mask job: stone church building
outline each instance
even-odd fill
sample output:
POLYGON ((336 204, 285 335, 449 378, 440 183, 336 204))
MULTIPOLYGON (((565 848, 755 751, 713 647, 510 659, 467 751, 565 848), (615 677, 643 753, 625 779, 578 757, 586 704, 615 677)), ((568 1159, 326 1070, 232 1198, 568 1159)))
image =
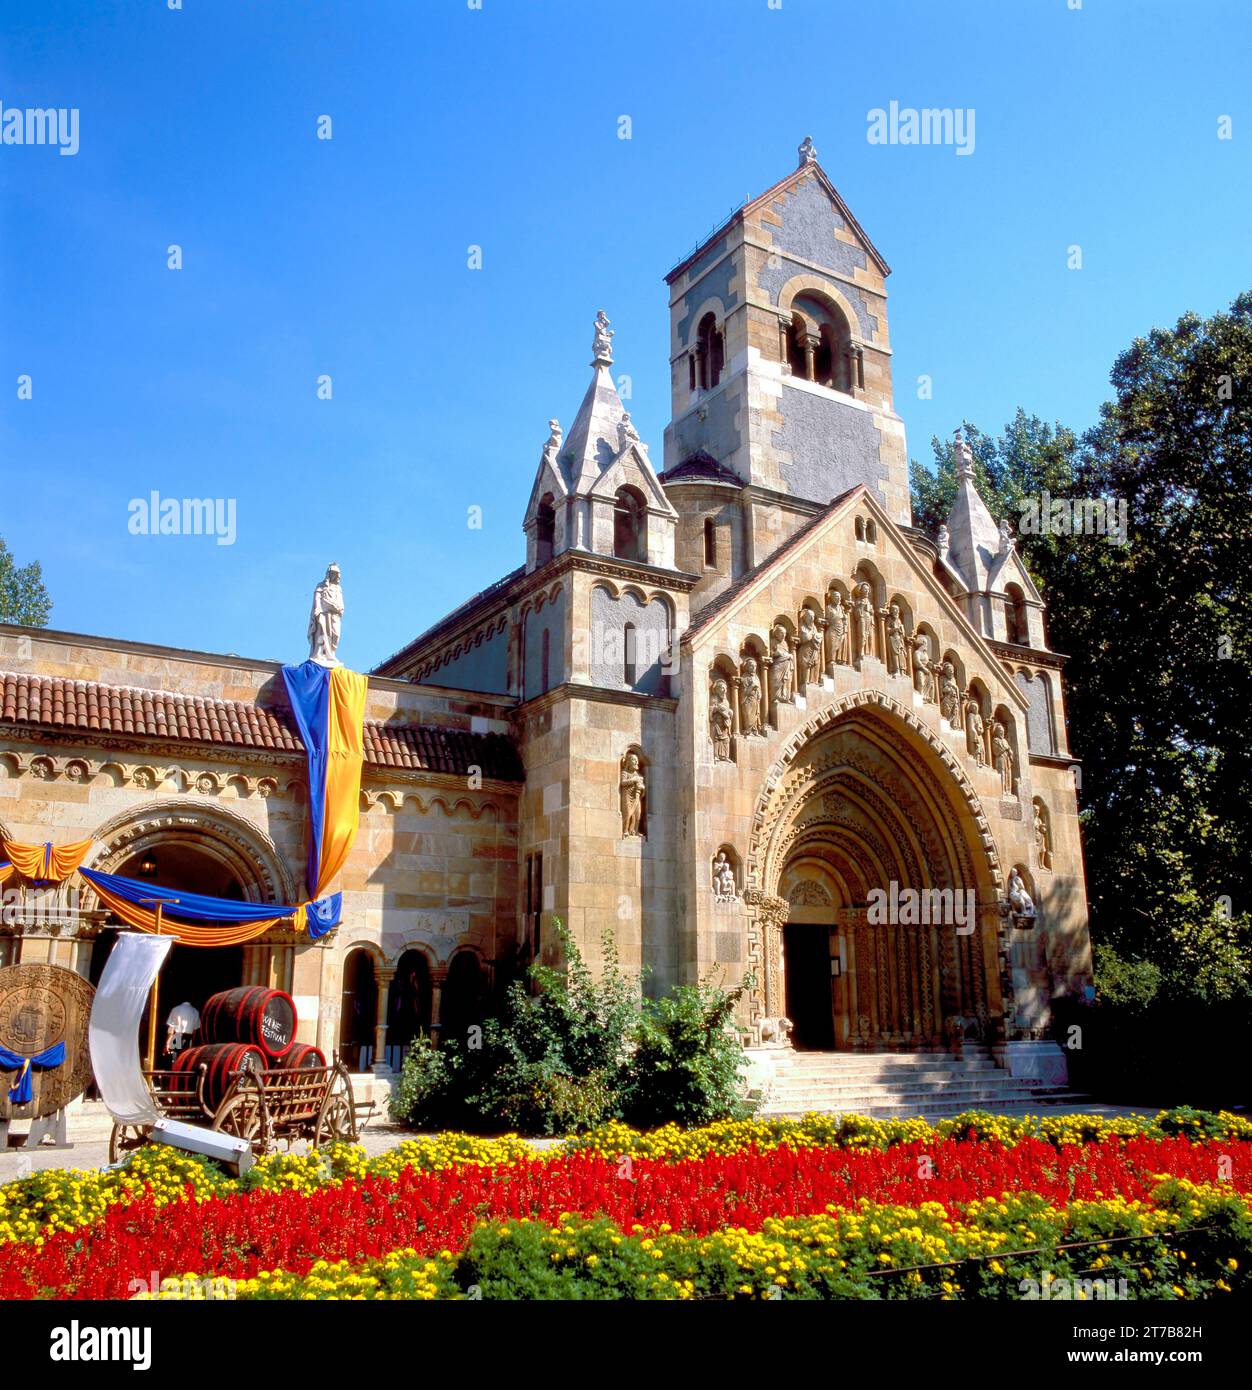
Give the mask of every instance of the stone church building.
MULTIPOLYGON (((481 1015, 498 986, 537 955, 555 960, 558 917, 594 966, 610 936, 628 966, 647 966, 651 990, 716 976, 729 985, 753 977, 741 1020, 757 1043, 854 1052, 949 1050, 974 1041, 1014 1073, 1064 1080, 1063 1052, 1049 1038, 1056 1001, 1081 996, 1090 979, 1084 876, 1059 655, 1048 649, 1044 606, 1012 542, 975 490, 971 453, 958 436, 959 495, 937 537, 912 527, 904 425, 894 409, 885 262, 804 143, 798 167, 732 217, 669 273, 671 415, 659 465, 635 430, 615 384, 613 332, 603 312, 596 320, 589 387, 568 429, 552 419, 524 516, 525 561, 370 672, 359 834, 343 875, 344 923, 318 943, 277 930, 247 947, 174 950, 162 981, 162 1008, 241 982, 273 983, 296 996, 303 1039, 343 1052, 353 1069, 386 1074, 416 1031, 456 1032, 481 1015)), ((303 753, 275 664, 47 630, 0 627, 0 833, 21 842, 95 840, 86 865, 193 891, 279 904, 301 901, 308 801, 303 753)), ((75 913, 56 914, 53 894, 9 887, 0 932, 0 962, 54 960, 98 978, 115 926, 85 892, 75 913)))

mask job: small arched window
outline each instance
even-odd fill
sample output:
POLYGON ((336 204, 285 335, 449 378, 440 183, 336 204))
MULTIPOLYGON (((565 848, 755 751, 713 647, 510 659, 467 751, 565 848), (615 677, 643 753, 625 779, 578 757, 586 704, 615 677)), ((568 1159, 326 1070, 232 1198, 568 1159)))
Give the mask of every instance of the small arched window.
POLYGON ((614 554, 617 558, 640 561, 646 559, 646 504, 642 495, 633 487, 623 487, 616 492, 614 516, 614 554))
POLYGON ((717 559, 716 550, 716 528, 713 518, 707 517, 704 521, 704 564, 706 568, 716 568, 717 559))
POLYGON ((712 389, 719 384, 723 363, 723 334, 717 329, 715 315, 711 311, 703 316, 697 330, 697 356, 699 364, 699 384, 702 389, 712 389))
POLYGON ((1006 628, 1006 640, 1011 643, 1022 645, 1029 645, 1029 632, 1025 597, 1020 585, 1010 583, 1006 587, 1005 606, 1006 628))
POLYGON ((855 537, 856 541, 864 541, 866 537, 865 534, 865 523, 863 517, 857 516, 854 523, 855 537))
POLYGON ((555 510, 551 495, 547 493, 541 501, 537 510, 536 531, 536 565, 543 565, 552 559, 555 535, 555 510))
POLYGON ((624 667, 623 676, 624 684, 633 688, 637 680, 637 632, 635 623, 627 622, 623 629, 624 667))

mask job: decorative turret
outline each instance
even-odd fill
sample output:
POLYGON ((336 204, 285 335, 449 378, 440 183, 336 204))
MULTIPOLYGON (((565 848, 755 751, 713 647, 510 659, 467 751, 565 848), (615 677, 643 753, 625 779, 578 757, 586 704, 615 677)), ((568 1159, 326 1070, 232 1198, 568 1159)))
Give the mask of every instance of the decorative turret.
POLYGON ((556 420, 549 421, 549 438, 544 447, 524 523, 527 538, 527 569, 531 571, 569 548, 672 569, 674 565, 674 527, 677 516, 660 485, 644 445, 620 397, 611 372, 613 331, 602 309, 595 318, 591 383, 567 435, 556 420))
POLYGON ((958 488, 945 525, 938 530, 939 563, 972 623, 987 637, 1044 650, 1043 602, 1017 550, 1010 523, 1006 517, 997 525, 976 487, 973 453, 960 428, 955 431, 953 447, 958 488))

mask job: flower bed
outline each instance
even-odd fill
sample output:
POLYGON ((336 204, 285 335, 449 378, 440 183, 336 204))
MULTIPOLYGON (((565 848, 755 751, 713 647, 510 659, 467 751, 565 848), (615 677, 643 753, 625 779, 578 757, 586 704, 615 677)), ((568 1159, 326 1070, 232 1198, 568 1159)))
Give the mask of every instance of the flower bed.
MULTIPOLYGON (((803 1247, 827 1252, 804 1267, 801 1283, 767 1287, 812 1296, 838 1296, 850 1279, 863 1296, 900 1296, 911 1285, 869 1274, 856 1255, 865 1238, 892 1231, 896 1248, 867 1247, 881 1268, 897 1268, 906 1249, 934 1254, 929 1264, 985 1253, 988 1230, 1051 1252, 1049 1270, 1070 1266, 1055 1244, 1099 1220, 1109 1235, 1149 1237, 1153 1257, 1138 1266, 1129 1247, 1124 1262, 1140 1286, 1195 1291, 1168 1238, 1211 1219, 1223 1227, 1221 1238, 1206 1230, 1192 1255, 1205 1261, 1200 1282, 1213 1293, 1247 1262, 1248 1202, 1252 1186, 1252 1127, 1234 1116, 1160 1117, 1146 1125, 1075 1116, 1028 1122, 969 1115, 944 1123, 843 1121, 753 1122, 639 1134, 614 1125, 541 1155, 515 1136, 493 1141, 453 1135, 410 1141, 373 1160, 356 1148, 266 1160, 242 1180, 169 1150, 144 1150, 112 1173, 42 1173, 0 1191, 0 1297, 126 1298, 152 1269, 239 1281, 241 1296, 452 1296, 474 1286, 501 1297, 516 1250, 547 1271, 542 1286, 587 1288, 574 1296, 644 1296, 635 1265, 648 1274, 647 1296, 761 1295, 761 1271, 787 1274, 772 1256, 757 1268, 756 1258, 782 1241, 789 1264, 803 1247), (738 1264, 726 1242, 739 1242, 754 1275, 726 1284, 738 1264), (548 1248, 554 1230, 569 1228, 568 1246, 548 1248), (886 1213, 861 1226, 842 1225, 867 1211, 886 1213)), ((973 1286, 951 1277, 952 1297, 979 1291, 986 1268, 973 1286)), ((1013 1270, 990 1271, 1001 1286, 1013 1270)))

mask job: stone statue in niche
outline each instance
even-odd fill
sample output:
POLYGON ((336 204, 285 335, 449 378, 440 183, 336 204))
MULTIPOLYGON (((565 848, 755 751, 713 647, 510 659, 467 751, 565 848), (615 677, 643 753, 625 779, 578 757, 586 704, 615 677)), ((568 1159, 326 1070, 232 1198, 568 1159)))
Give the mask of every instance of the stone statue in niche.
POLYGON ((772 697, 776 703, 792 703, 794 694, 793 687, 794 661, 788 633, 785 627, 780 623, 773 627, 771 635, 771 657, 772 697))
POLYGON ((933 681, 928 641, 925 634, 919 631, 913 637, 913 679, 916 692, 925 700, 930 700, 933 681))
POLYGON ((733 712, 728 697, 728 686, 726 680, 719 677, 713 681, 711 696, 709 718, 715 761, 731 761, 731 741, 733 726, 733 712))
POLYGON ((940 669, 940 708, 942 717, 955 727, 959 721, 960 689, 955 679, 955 669, 952 663, 944 661, 940 669))
POLYGON ((724 851, 719 851, 713 863, 712 882, 715 899, 720 902, 734 902, 738 896, 734 870, 724 851))
POLYGON ((344 611, 344 603, 338 564, 328 565, 325 578, 315 587, 307 634, 310 645, 309 660, 329 668, 342 665, 336 654, 341 632, 341 622, 344 611))
POLYGON ((880 610, 885 622, 888 674, 904 674, 907 668, 906 663, 907 635, 898 604, 893 604, 888 608, 880 610))
POLYGON ((741 728, 744 736, 758 736, 763 733, 762 722, 762 692, 761 681, 757 671, 757 661, 749 656, 743 662, 741 675, 737 679, 736 683, 739 689, 741 702, 741 728))
POLYGON ((1038 866, 1043 869, 1051 869, 1051 854, 1048 829, 1045 814, 1041 806, 1034 806, 1034 827, 1036 855, 1038 866))
POLYGON ((825 618, 825 634, 828 654, 826 664, 827 674, 833 678, 835 666, 844 659, 844 645, 848 630, 848 609, 841 593, 833 589, 826 599, 825 618))
POLYGON ((619 788, 623 838, 640 836, 643 804, 646 792, 645 780, 641 772, 638 755, 628 751, 623 760, 619 788))
POLYGON ((610 322, 604 310, 600 309, 596 314, 594 331, 593 348, 593 355, 597 362, 612 363, 612 339, 615 333, 609 326, 610 322))
POLYGON ((802 692, 807 690, 810 683, 816 683, 820 676, 820 659, 822 644, 821 627, 825 625, 808 606, 800 610, 797 649, 799 672, 799 687, 802 692))
POLYGON ((547 463, 554 469, 558 469, 558 456, 563 440, 563 432, 558 420, 554 418, 548 422, 550 434, 543 451, 543 461, 547 463))
POLYGON ((857 655, 862 658, 874 655, 874 632, 875 612, 869 584, 863 581, 856 586, 852 607, 856 622, 857 655))
POLYGON ((993 766, 1001 776, 1003 791, 1006 796, 1012 796, 1014 789, 1014 765, 1011 745, 1008 740, 1004 726, 997 721, 993 721, 991 734, 993 766))
POLYGON ((977 700, 971 695, 966 714, 966 729, 969 754, 974 757, 978 766, 985 766, 986 762, 985 754, 984 735, 985 724, 977 700))
POLYGON ((1017 869, 1013 868, 1010 873, 1007 885, 1007 896, 1012 913, 1016 916, 1033 918, 1036 914, 1035 905, 1022 877, 1017 869))

